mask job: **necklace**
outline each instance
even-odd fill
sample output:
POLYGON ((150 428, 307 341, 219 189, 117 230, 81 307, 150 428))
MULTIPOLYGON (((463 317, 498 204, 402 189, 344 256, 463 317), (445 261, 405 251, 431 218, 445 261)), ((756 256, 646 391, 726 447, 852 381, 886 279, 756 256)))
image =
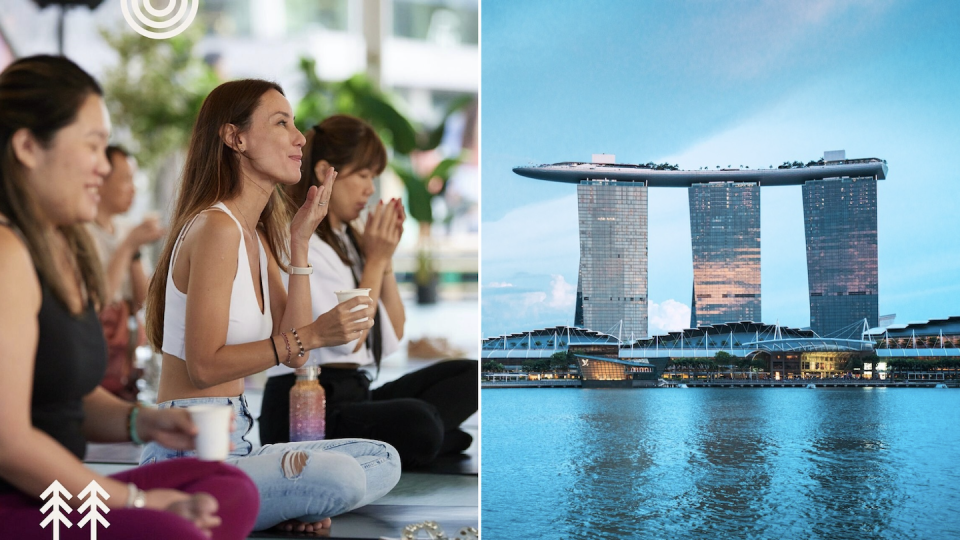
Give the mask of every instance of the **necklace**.
POLYGON ((255 229, 251 228, 248 220, 242 210, 241 206, 239 204, 235 204, 237 209, 244 221, 247 226, 246 232, 253 237, 255 236, 255 229))

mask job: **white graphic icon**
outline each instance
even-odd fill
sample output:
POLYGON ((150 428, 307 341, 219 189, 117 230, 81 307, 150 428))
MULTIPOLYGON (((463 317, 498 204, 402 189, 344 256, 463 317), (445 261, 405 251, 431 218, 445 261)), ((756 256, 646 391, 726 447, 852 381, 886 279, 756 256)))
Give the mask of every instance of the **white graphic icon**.
MULTIPOLYGON (((62 512, 69 514, 73 510, 65 501, 72 499, 73 495, 56 480, 41 494, 41 499, 48 500, 41 509, 41 513, 48 514, 39 525, 44 528, 53 523, 53 540, 59 540, 60 524, 70 528, 74 525, 62 512)), ((79 499, 85 500, 78 509, 79 514, 87 513, 77 524, 81 528, 89 524, 91 540, 97 540, 97 525, 107 528, 109 524, 101 512, 109 513, 109 509, 103 501, 110 498, 109 494, 95 481, 91 481, 79 494, 79 499)))
POLYGON ((51 513, 41 522, 41 526, 45 528, 52 523, 53 535, 53 540, 59 540, 59 528, 61 524, 66 526, 67 528, 72 527, 72 523, 61 511, 68 514, 72 512, 72 508, 64 501, 69 500, 73 497, 56 479, 41 495, 42 500, 50 500, 40 509, 43 514, 51 513))
POLYGON ((581 363, 584 367, 588 366, 589 360, 587 359, 581 359, 581 363))
POLYGON ((156 0, 121 0, 121 10, 126 21, 133 30, 147 38, 160 40, 174 37, 185 31, 194 20, 198 12, 199 0, 168 0, 167 6, 162 9, 154 8, 152 4, 156 0), (141 1, 143 4, 143 8, 150 17, 145 16, 141 8, 141 1), (172 12, 179 6, 176 13, 172 12), (127 7, 129 2, 132 7, 127 7))
POLYGON ((89 523, 91 536, 91 540, 97 540, 97 525, 99 524, 104 527, 109 527, 109 523, 99 512, 109 513, 109 509, 99 497, 106 499, 110 498, 109 494, 104 491, 96 481, 91 481, 79 495, 80 500, 86 500, 77 510, 81 513, 86 513, 85 517, 79 521, 78 526, 83 527, 89 523))

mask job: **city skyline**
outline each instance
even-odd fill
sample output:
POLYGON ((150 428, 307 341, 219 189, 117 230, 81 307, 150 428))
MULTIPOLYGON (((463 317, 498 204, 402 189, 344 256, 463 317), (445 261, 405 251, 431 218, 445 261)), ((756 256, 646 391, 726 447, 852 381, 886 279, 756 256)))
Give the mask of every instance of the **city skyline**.
MULTIPOLYGON (((761 169, 787 161, 817 159, 825 149, 845 148, 849 156, 887 158, 894 176, 878 190, 879 314, 897 313, 897 323, 954 315, 959 298, 957 240, 945 232, 957 227, 956 173, 950 166, 951 150, 960 144, 960 112, 952 97, 960 77, 957 40, 946 21, 960 14, 958 7, 948 3, 909 5, 901 3, 818 2, 796 5, 708 4, 690 12, 652 3, 605 11, 608 1, 549 10, 534 2, 520 6, 494 2, 484 5, 484 145, 482 200, 482 331, 485 336, 572 323, 579 258, 576 195, 573 187, 529 181, 511 174, 511 168, 528 164, 589 160, 590 153, 616 153, 618 163, 670 162, 684 169, 748 166, 761 169), (554 31, 563 24, 573 25, 575 40, 554 31), (602 27, 604 39, 591 39, 602 27)), ((810 318, 801 187, 764 190, 759 208, 764 250, 760 267, 764 321, 806 328, 810 318)), ((693 275, 689 198, 678 190, 650 190, 649 317, 651 334, 689 326, 693 275)))

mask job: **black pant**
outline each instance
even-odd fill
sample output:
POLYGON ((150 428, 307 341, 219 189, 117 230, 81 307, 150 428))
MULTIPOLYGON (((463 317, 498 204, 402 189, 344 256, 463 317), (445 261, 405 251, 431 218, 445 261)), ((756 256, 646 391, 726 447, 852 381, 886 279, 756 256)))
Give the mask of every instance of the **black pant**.
MULTIPOLYGON (((320 382, 326 393, 326 438, 363 438, 387 442, 397 449, 404 468, 426 466, 442 453, 464 451, 472 439, 457 427, 478 409, 478 362, 474 360, 449 360, 436 363, 411 373, 371 391, 367 371, 321 367, 320 382)), ((295 374, 269 377, 265 388, 259 425, 261 444, 289 442, 289 392, 295 383, 295 374)))

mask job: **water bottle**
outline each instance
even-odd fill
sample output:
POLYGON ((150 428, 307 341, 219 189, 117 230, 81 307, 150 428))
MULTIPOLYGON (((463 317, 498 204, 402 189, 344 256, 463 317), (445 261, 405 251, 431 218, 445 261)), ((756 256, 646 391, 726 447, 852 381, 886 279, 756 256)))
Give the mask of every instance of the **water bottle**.
POLYGON ((296 369, 296 382, 290 392, 289 441, 294 442, 320 440, 325 439, 325 392, 318 380, 320 368, 316 366, 308 366, 296 369))

